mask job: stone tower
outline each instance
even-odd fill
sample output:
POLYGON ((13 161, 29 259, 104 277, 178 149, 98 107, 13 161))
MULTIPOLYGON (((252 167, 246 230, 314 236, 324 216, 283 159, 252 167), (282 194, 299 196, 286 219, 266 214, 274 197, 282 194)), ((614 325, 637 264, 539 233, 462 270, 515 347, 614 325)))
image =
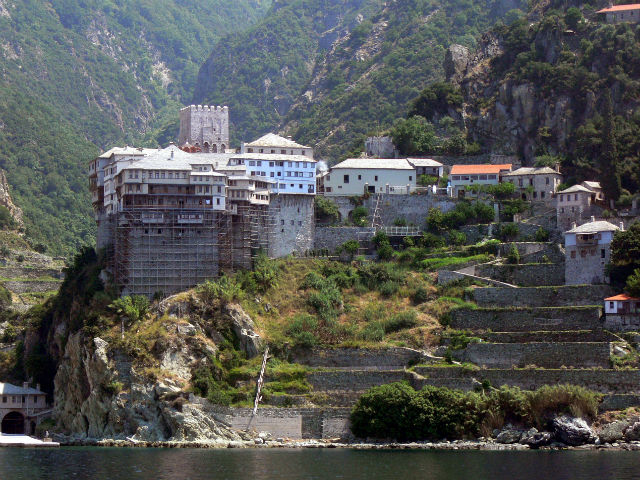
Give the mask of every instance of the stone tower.
POLYGON ((201 148, 203 152, 224 153, 225 149, 229 147, 229 111, 227 106, 221 107, 195 105, 191 105, 180 110, 180 122, 179 147, 188 143, 193 146, 201 148))

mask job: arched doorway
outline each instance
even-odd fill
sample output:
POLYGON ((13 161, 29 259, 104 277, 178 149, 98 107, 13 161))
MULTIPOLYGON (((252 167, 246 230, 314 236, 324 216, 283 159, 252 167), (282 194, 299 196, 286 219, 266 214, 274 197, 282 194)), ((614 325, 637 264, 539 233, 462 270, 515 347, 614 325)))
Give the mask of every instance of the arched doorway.
POLYGON ((24 417, 21 413, 17 412, 10 412, 5 415, 2 421, 1 430, 3 434, 24 434, 25 428, 24 421, 24 417))
POLYGON ((216 144, 212 144, 212 147, 211 152, 213 153, 217 153, 217 146, 216 144))

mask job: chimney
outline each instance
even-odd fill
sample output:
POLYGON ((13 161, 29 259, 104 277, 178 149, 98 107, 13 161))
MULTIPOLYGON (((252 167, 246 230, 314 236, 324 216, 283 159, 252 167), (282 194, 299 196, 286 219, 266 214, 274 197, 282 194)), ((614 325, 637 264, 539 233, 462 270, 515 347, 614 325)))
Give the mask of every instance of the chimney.
POLYGON ((38 384, 36 384, 36 390, 40 391, 41 390, 41 386, 38 382, 38 384))
POLYGON ((24 389, 28 389, 29 387, 29 383, 30 382, 27 381, 23 382, 23 387, 24 389))
POLYGON ((624 231, 624 223, 622 221, 619 223, 619 227, 621 231, 624 231))
POLYGON ((560 163, 556 163, 555 165, 555 169, 557 173, 560 173, 560 163))
POLYGON ((572 222, 571 227, 572 230, 576 228, 577 228, 577 226, 576 222, 572 222))
POLYGON ((591 216, 591 220, 590 220, 592 223, 595 222, 595 216, 591 216))

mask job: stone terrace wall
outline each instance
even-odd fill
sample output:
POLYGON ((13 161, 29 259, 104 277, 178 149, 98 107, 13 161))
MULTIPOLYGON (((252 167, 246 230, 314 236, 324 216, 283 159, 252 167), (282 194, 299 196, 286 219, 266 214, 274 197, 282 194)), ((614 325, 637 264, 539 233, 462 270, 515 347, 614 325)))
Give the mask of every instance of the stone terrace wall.
POLYGON ((511 284, 525 286, 564 285, 565 277, 564 263, 558 264, 539 263, 537 264, 522 264, 518 265, 502 264, 484 264, 476 266, 475 272, 476 276, 485 277, 511 284))
POLYGON ((406 366, 417 363, 424 357, 420 352, 410 348, 382 348, 378 349, 364 348, 344 348, 300 350, 294 352, 291 358, 292 362, 314 367, 346 367, 376 369, 401 369, 406 366))
POLYGON ((545 385, 569 384, 580 385, 592 390, 603 393, 640 393, 640 371, 634 371, 599 369, 484 369, 470 370, 450 368, 416 367, 414 371, 428 378, 424 380, 413 380, 418 388, 437 380, 448 379, 451 386, 455 387, 457 380, 461 386, 468 384, 468 379, 473 378, 479 381, 487 380, 495 387, 506 385, 515 386, 529 390, 533 390, 545 385))
POLYGON ((315 229, 314 250, 327 249, 331 252, 335 252, 338 247, 347 241, 359 239, 359 233, 366 234, 367 239, 371 238, 373 234, 370 228, 360 227, 335 227, 317 226, 315 229))
POLYGON ((576 285, 574 286, 543 287, 503 288, 492 287, 475 289, 473 295, 476 302, 481 306, 526 306, 536 307, 567 306, 601 305, 604 298, 613 295, 612 287, 605 285, 576 285))
MULTIPOLYGON (((427 215, 430 208, 435 207, 445 212, 449 211, 455 207, 457 200, 445 196, 420 194, 400 195, 382 194, 379 207, 382 221, 385 226, 393 226, 396 219, 401 218, 420 227, 424 227, 427 215)), ((333 196, 329 198, 338 206, 342 221, 346 221, 355 207, 354 203, 347 197, 337 197, 333 196)), ((363 205, 369 212, 369 216, 374 214, 376 203, 376 195, 372 195, 363 200, 363 205)))
POLYGON ((326 392, 343 390, 350 391, 364 391, 374 386, 401 381, 406 379, 404 370, 389 371, 354 370, 346 371, 319 371, 311 372, 307 375, 307 379, 316 392, 326 392))
POLYGON ((245 431, 269 432, 275 437, 282 437, 296 439, 314 439, 344 437, 350 435, 349 422, 350 409, 286 408, 259 408, 257 416, 252 416, 252 409, 246 408, 236 408, 213 406, 214 417, 219 421, 235 429, 245 431))
POLYGON ((562 307, 556 308, 482 309, 459 309, 451 311, 451 327, 458 329, 487 330, 500 331, 519 331, 574 330, 586 330, 602 328, 602 323, 600 319, 602 311, 600 307, 562 307))
POLYGON ((491 368, 523 367, 529 365, 534 365, 544 368, 558 368, 562 366, 596 367, 609 368, 611 351, 609 343, 598 342, 598 343, 481 343, 470 344, 465 350, 454 352, 454 356, 460 360, 491 368))
POLYGON ((490 332, 482 333, 482 339, 487 342, 494 343, 520 343, 543 342, 613 342, 620 341, 620 338, 613 334, 604 330, 575 330, 573 331, 543 331, 497 332, 490 332))

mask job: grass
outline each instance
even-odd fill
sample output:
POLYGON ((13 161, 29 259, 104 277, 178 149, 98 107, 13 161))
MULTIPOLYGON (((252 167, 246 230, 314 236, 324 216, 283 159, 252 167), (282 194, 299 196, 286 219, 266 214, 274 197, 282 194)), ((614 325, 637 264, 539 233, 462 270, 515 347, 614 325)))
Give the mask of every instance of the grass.
POLYGON ((420 263, 421 268, 428 271, 434 271, 453 268, 468 264, 483 263, 490 261, 494 258, 492 255, 484 254, 475 255, 466 257, 429 258, 422 260, 420 263))

